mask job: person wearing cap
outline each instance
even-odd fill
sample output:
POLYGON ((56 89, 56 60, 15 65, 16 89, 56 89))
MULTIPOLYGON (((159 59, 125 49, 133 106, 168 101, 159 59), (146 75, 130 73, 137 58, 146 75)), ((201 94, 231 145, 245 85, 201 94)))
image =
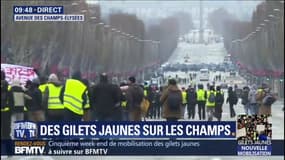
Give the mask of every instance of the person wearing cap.
POLYGON ((28 88, 27 89, 26 94, 30 96, 32 99, 26 101, 27 106, 28 110, 28 120, 35 122, 43 121, 45 120, 43 107, 42 106, 42 94, 39 88, 38 88, 40 84, 39 79, 36 78, 31 81, 30 85, 27 85, 28 88))
POLYGON ((109 82, 108 77, 106 73, 102 73, 100 76, 100 81, 97 85, 96 84, 92 90, 91 98, 93 102, 91 108, 93 112, 92 117, 93 120, 106 121, 110 121, 121 120, 122 118, 122 109, 120 105, 121 103, 121 91, 119 87, 109 82))
POLYGON ((133 77, 129 77, 128 86, 129 86, 126 92, 127 106, 127 107, 129 110, 129 117, 130 121, 141 121, 142 117, 141 103, 142 103, 144 97, 144 93, 143 88, 136 83, 136 81, 135 77, 131 76, 133 77))
POLYGON ((77 71, 73 73, 71 78, 66 80, 65 84, 61 90, 60 95, 60 99, 63 104, 65 108, 64 119, 66 121, 82 121, 82 118, 85 122, 88 119, 86 119, 88 112, 90 108, 90 104, 89 102, 87 86, 83 83, 81 77, 81 71, 77 71))
POLYGON ((64 116, 64 106, 60 100, 60 94, 62 87, 62 86, 56 74, 52 73, 53 74, 50 74, 46 88, 44 92, 43 99, 43 108, 45 108, 46 112, 46 117, 47 121, 62 121, 64 116))
POLYGON ((12 139, 14 139, 14 133, 13 128, 15 121, 19 121, 24 120, 25 104, 25 100, 30 100, 33 98, 24 93, 24 90, 19 79, 17 79, 17 78, 12 81, 10 90, 8 92, 8 106, 10 107, 11 113, 11 127, 12 139))

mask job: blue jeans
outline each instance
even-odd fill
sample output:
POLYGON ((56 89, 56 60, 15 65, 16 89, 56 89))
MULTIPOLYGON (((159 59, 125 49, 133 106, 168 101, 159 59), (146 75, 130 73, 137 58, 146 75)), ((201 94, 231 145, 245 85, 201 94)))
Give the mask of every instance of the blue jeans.
POLYGON ((250 109, 250 104, 248 103, 244 105, 245 114, 247 115, 251 115, 252 113, 250 109))
POLYGON ((258 104, 256 103, 252 103, 254 104, 250 104, 250 114, 253 115, 257 115, 258 113, 258 104))

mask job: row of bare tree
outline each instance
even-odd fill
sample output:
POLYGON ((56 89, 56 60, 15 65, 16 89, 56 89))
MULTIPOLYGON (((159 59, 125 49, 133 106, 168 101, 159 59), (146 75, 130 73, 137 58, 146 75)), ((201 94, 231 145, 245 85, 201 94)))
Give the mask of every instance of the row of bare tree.
POLYGON ((238 20, 234 15, 232 15, 222 8, 215 11, 209 15, 209 21, 212 25, 215 31, 223 35, 224 39, 225 46, 228 51, 233 57, 234 61, 239 61, 241 65, 254 72, 259 71, 265 71, 278 72, 276 76, 281 76, 284 72, 284 2, 267 0, 259 4, 255 10, 252 15, 252 20, 248 22, 238 20))
POLYGON ((48 74, 51 72, 60 72, 64 71, 68 74, 75 70, 80 70, 88 76, 101 72, 105 72, 119 74, 126 74, 135 73, 153 65, 166 61, 176 47, 179 34, 180 23, 178 16, 174 16, 159 20, 158 24, 146 28, 143 21, 139 19, 134 15, 123 13, 116 13, 110 14, 108 18, 103 20, 100 14, 100 6, 87 4, 83 1, 24 1, 20 2, 14 1, 1 1, 1 60, 7 63, 31 66, 38 68, 44 74, 48 74), (85 22, 13 22, 13 5, 63 5, 65 14, 83 14, 84 9, 85 22), (148 39, 153 41, 142 41, 122 35, 123 32, 130 34, 142 40, 148 39), (100 25, 100 21, 110 25, 108 26, 104 25, 100 25), (122 32, 116 32, 111 28, 115 28, 122 32), (155 43, 154 41, 160 41, 160 43, 155 43))

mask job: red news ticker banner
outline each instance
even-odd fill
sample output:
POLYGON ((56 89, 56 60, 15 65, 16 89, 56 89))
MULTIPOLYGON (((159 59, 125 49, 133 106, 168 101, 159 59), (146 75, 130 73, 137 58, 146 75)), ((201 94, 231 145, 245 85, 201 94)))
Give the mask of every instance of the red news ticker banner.
POLYGON ((14 79, 19 79, 21 83, 21 84, 25 84, 27 80, 31 80, 35 78, 37 78, 37 74, 34 72, 34 68, 30 67, 22 66, 18 65, 6 64, 1 64, 1 70, 5 71, 6 79, 10 85, 14 79))

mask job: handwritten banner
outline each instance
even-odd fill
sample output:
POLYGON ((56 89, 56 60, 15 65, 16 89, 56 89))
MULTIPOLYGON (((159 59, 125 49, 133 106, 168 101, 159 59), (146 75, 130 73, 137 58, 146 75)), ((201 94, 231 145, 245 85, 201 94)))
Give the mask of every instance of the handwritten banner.
POLYGON ((1 70, 5 71, 6 79, 7 80, 9 84, 11 84, 13 79, 19 79, 21 83, 21 84, 25 84, 27 80, 31 80, 35 78, 37 78, 37 74, 35 73, 33 68, 31 67, 27 67, 18 65, 6 64, 1 64, 1 70))

